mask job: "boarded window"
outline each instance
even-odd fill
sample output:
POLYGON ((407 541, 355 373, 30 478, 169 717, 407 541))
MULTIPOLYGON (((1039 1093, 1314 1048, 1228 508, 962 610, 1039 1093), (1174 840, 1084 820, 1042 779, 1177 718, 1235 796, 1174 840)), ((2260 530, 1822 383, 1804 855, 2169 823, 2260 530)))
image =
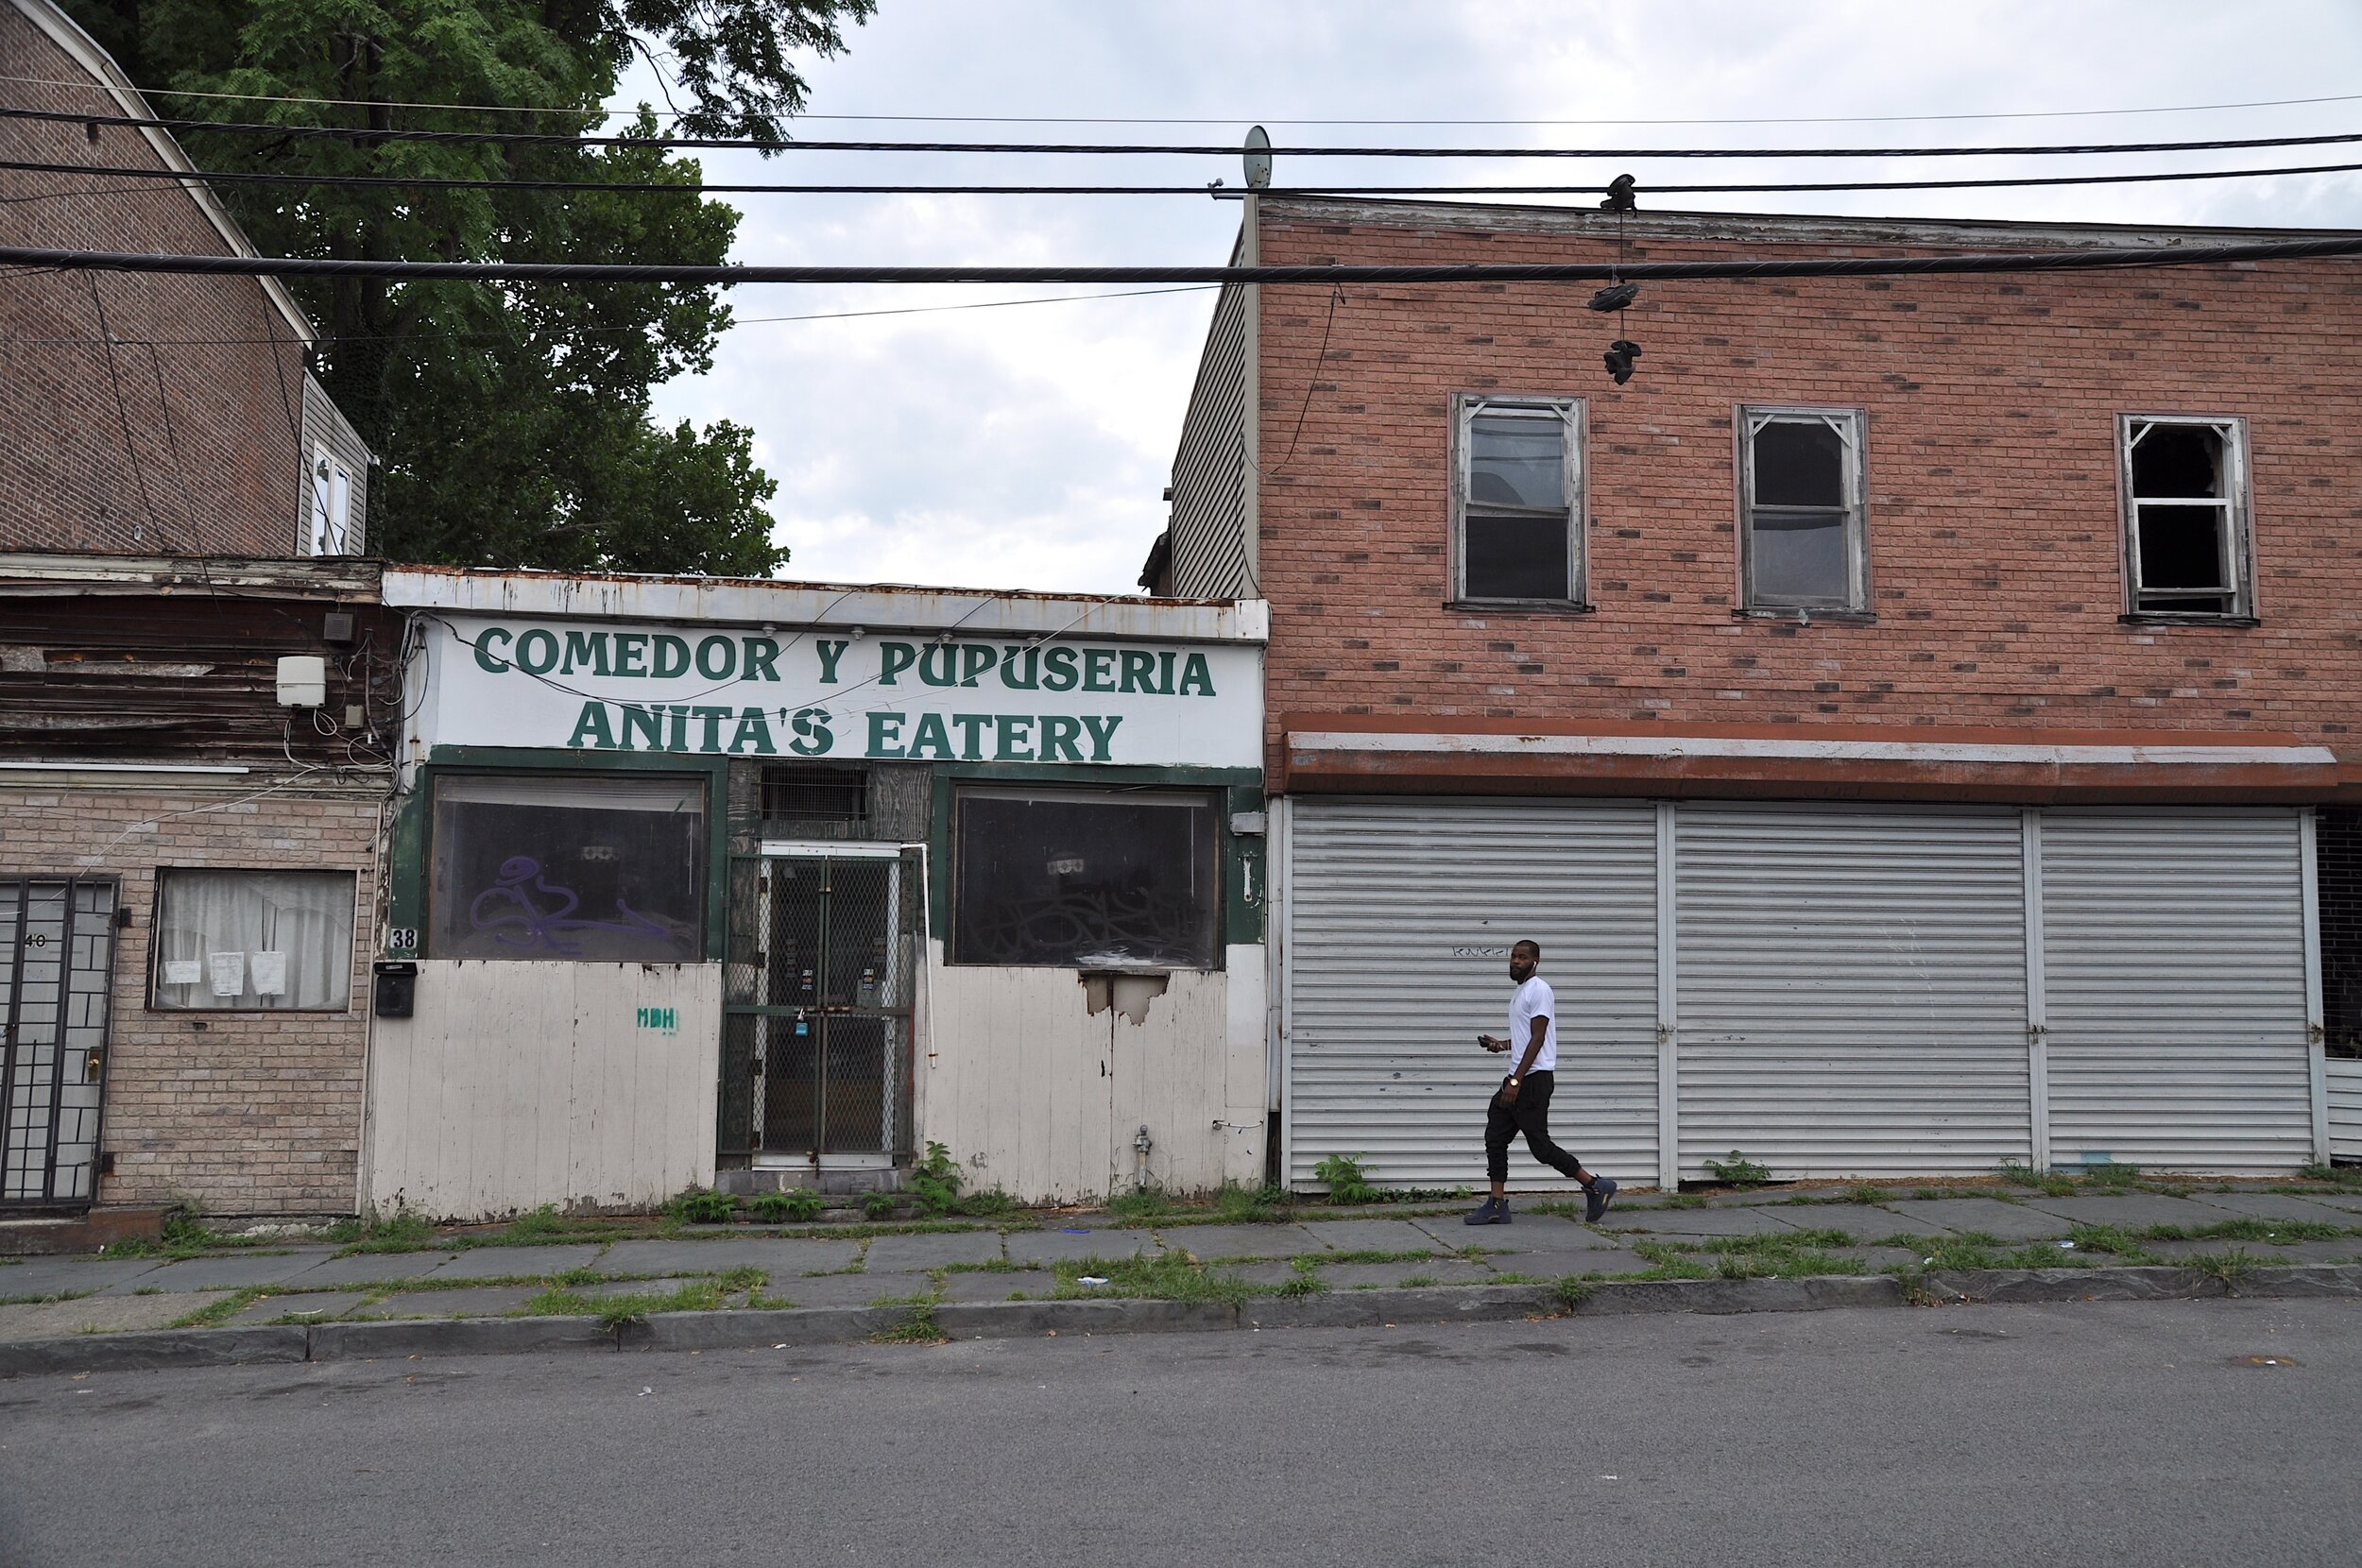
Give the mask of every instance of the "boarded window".
POLYGON ((1457 498, 1459 599, 1566 603, 1578 597, 1580 519, 1579 405, 1572 402, 1473 401, 1462 404, 1459 439, 1462 461, 1457 498))
POLYGON ((863 769, 820 766, 776 765, 763 768, 762 778, 762 817, 766 820, 821 821, 856 826, 866 822, 867 773, 863 769))
POLYGON ((1207 797, 1114 792, 1029 792, 977 790, 961 793, 956 812, 952 958, 954 963, 1097 968, 1216 968, 1221 901, 1216 812, 1207 797))
POLYGON ((164 1010, 230 1011, 345 1011, 350 1001, 356 892, 356 877, 351 872, 272 872, 169 868, 159 871, 152 1005, 164 1010))
POLYGON ((1859 415, 1852 411, 1746 410, 1743 423, 1742 484, 1746 536, 1743 548, 1749 608, 1852 611, 1866 608, 1866 558, 1861 497, 1859 415))
POLYGON ((2220 617, 2251 614, 2245 584, 2247 553, 2240 427, 2235 421, 2129 418, 2122 424, 2129 507, 2127 550, 2131 582, 2131 609, 2138 613, 2220 617))
POLYGON ((432 957, 601 962, 691 962, 703 956, 706 834, 703 782, 680 777, 440 775, 435 782, 428 944, 432 957))

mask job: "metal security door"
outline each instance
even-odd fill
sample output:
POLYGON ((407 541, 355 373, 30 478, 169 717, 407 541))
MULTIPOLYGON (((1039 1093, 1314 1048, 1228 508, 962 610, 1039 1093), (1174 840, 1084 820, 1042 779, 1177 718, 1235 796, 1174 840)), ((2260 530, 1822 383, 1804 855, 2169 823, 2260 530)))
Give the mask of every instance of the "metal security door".
POLYGON ((94 1199, 103 1077, 110 1023, 116 887, 111 880, 69 878, 0 878, 0 1079, 8 1085, 5 1133, 0 1135, 0 1205, 88 1204, 94 1199))
POLYGON ((902 1158, 910 1154, 912 1016, 918 958, 917 874, 909 853, 899 846, 849 844, 818 847, 767 845, 762 858, 735 861, 721 1115, 721 1153, 819 1160, 830 1155, 902 1158))

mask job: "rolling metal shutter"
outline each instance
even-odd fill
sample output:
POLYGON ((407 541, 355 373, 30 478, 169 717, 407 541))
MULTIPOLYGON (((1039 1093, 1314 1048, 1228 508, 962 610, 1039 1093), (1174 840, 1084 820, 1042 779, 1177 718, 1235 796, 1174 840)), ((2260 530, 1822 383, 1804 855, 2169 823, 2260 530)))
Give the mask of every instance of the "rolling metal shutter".
POLYGON ((2045 811, 2041 826, 2046 1020, 2052 1162, 2109 1161, 2230 1173, 2285 1171, 2313 1157, 2302 842, 2295 810, 2045 811))
MULTIPOLYGON (((1647 803, 1299 798, 1292 803, 1287 892, 1287 1181, 1309 1185, 1317 1161, 1334 1153, 1363 1155, 1372 1179, 1392 1186, 1481 1184, 1484 1103, 1505 1069, 1473 1039, 1506 1028, 1508 946, 1529 936, 1544 947, 1543 972, 1559 997, 1560 1064, 1551 1131, 1585 1162, 1617 1176, 1651 1182, 1656 1170, 1656 814, 1647 803)), ((1513 1187, 1572 1187, 1529 1156, 1521 1141, 1512 1149, 1513 1187)))
POLYGON ((1737 1150, 1785 1178, 1991 1171, 2003 1159, 2027 1160, 2031 1149, 2023 842, 2018 812, 2006 810, 1683 804, 1676 819, 1676 950, 1681 1177, 1705 1178, 1704 1161, 1737 1150))

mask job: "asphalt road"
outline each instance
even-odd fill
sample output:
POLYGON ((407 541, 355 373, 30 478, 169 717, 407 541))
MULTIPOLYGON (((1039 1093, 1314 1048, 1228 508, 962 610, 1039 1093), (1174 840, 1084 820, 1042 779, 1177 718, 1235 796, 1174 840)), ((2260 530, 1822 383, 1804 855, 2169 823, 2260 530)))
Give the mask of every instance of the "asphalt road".
POLYGON ((668 1355, 626 1353, 38 1377, 0 1383, 0 1563, 14 1567, 242 1564, 2225 1564, 2353 1561, 2362 1550, 2362 1304, 2221 1302, 1683 1317, 668 1355))

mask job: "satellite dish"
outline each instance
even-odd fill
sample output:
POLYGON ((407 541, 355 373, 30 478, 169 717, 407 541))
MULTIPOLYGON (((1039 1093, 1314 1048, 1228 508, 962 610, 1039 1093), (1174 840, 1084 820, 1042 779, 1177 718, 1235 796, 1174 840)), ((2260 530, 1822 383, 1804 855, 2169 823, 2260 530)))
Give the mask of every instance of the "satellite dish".
POLYGON ((1248 130, 1244 145, 1244 166, 1246 182, 1250 189, 1266 189, 1271 183, 1273 162, 1270 150, 1272 145, 1269 136, 1259 125, 1248 130))

